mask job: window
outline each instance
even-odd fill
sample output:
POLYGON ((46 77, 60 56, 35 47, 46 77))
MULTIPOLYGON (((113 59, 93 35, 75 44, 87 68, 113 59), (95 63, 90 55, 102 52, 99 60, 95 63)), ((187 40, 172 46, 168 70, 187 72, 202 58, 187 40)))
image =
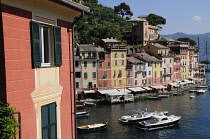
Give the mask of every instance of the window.
POLYGON ((103 71, 103 77, 106 78, 107 76, 107 71, 103 71))
POLYGON ((108 67, 111 67, 111 62, 106 63, 108 64, 108 67))
POLYGON ((156 83, 156 79, 154 79, 154 83, 156 83))
POLYGON ((124 60, 121 60, 121 64, 123 67, 124 64, 124 60))
POLYGON ((93 78, 96 78, 96 72, 93 72, 92 75, 93 78))
POLYGON ((172 63, 172 59, 170 59, 170 63, 172 63))
POLYGON ((136 86, 138 82, 136 81, 138 80, 135 80, 135 84, 136 86))
POLYGON ((91 57, 91 53, 88 53, 88 57, 90 58, 91 57))
POLYGON ((79 88, 79 82, 76 82, 76 88, 79 88))
POLYGON ((107 82, 105 80, 103 83, 103 87, 107 87, 107 82))
POLYGON ((162 67, 162 63, 160 63, 160 67, 162 67))
POLYGON ((42 106, 41 107, 41 117, 42 133, 42 138, 45 139, 51 138, 56 139, 57 137, 57 121, 56 117, 57 119, 56 112, 56 102, 55 102, 42 106))
POLYGON ((166 63, 166 59, 164 59, 164 63, 166 63))
POLYGON ((92 88, 93 87, 92 82, 88 82, 88 88, 92 88))
POLYGON ((158 63, 154 63, 154 68, 156 68, 156 64, 158 63))
POLYGON ((164 68, 164 74, 166 74, 166 68, 164 68))
POLYGON ((87 61, 84 61, 84 67, 87 67, 87 61))
POLYGON ((94 67, 96 67, 96 62, 94 60, 92 63, 93 68, 94 67))
POLYGON ((81 72, 75 72, 75 77, 77 78, 81 78, 81 72))
POLYGON ((41 24, 37 22, 33 21, 31 21, 31 30, 32 52, 33 66, 34 68, 41 67, 57 66, 61 66, 62 64, 62 59, 61 40, 61 31, 60 27, 41 24))
POLYGON ((119 70, 119 75, 117 75, 121 77, 122 75, 122 70, 119 70))
POLYGON ((99 62, 99 67, 102 67, 102 62, 99 62))
POLYGON ((117 58, 117 52, 114 53, 114 58, 117 58))
POLYGON ((79 67, 79 61, 75 61, 75 67, 79 67))
POLYGON ((122 84, 122 80, 119 80, 119 86, 123 85, 122 84))
POLYGON ((128 86, 129 85, 131 84, 131 80, 129 78, 127 81, 128 86))
POLYGON ((114 80, 114 86, 116 86, 116 80, 114 80))
POLYGON ((117 60, 115 60, 114 63, 115 66, 117 66, 117 60))
POLYGON ((162 71, 160 71, 160 77, 162 77, 162 71))
POLYGON ((86 71, 84 74, 84 78, 87 79, 88 77, 88 75, 86 71))
POLYGON ((172 69, 173 68, 169 67, 170 73, 172 73, 172 69))
POLYGON ((157 77, 156 72, 155 70, 154 74, 154 78, 156 78, 157 77))
POLYGON ((121 53, 121 58, 124 58, 124 53, 121 53))
POLYGON ((151 75, 151 71, 149 71, 149 75, 151 75))

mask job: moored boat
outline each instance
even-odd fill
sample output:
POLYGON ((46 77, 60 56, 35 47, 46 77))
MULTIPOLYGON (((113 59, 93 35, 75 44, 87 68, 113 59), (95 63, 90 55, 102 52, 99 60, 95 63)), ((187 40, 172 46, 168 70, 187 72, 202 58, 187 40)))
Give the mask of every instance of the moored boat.
POLYGON ((193 95, 189 97, 191 98, 189 99, 195 98, 195 96, 193 95))
POLYGON ((107 127, 108 121, 107 122, 99 123, 91 124, 91 125, 77 126, 77 130, 82 131, 96 130, 103 129, 107 127))
POLYGON ((90 110, 87 111, 77 112, 76 113, 76 117, 84 117, 89 116, 89 112, 90 110))
POLYGON ((183 96, 185 94, 183 93, 173 93, 173 96, 183 96))
POLYGON ((157 111, 153 112, 141 111, 137 111, 137 113, 133 114, 125 115, 127 116, 123 116, 118 120, 123 123, 128 123, 138 121, 144 120, 151 119, 152 116, 157 115, 167 115, 168 113, 168 111, 159 112, 157 111))
POLYGON ((197 90, 197 94, 204 94, 206 91, 207 90, 201 89, 199 90, 197 90))
POLYGON ((171 96, 169 95, 158 95, 159 98, 169 98, 171 96))
POLYGON ((161 98, 157 96, 149 96, 151 97, 147 97, 147 99, 154 100, 161 100, 161 98))
POLYGON ((198 91, 196 90, 189 90, 189 93, 196 93, 198 91))
POLYGON ((174 126, 178 123, 181 118, 180 116, 171 115, 169 116, 164 115, 158 116, 159 115, 154 115, 151 120, 139 122, 136 126, 138 128, 142 130, 152 130, 165 128, 174 126))

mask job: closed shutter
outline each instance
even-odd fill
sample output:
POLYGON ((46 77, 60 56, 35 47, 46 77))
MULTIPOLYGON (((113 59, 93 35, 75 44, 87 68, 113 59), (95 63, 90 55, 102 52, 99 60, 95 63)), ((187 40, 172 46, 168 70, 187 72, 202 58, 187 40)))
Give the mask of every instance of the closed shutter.
POLYGON ((57 26, 54 26, 54 48, 55 62, 55 66, 61 66, 62 64, 62 49, 61 46, 62 48, 61 43, 61 28, 57 26))
POLYGON ((41 107, 41 113, 42 129, 42 139, 57 139, 57 126, 56 122, 57 124, 56 115, 56 103, 54 102, 49 104, 48 104, 41 107))
POLYGON ((32 21, 31 22, 31 36, 32 52, 32 60, 33 68, 40 67, 41 65, 41 54, 40 39, 40 26, 38 22, 32 21))

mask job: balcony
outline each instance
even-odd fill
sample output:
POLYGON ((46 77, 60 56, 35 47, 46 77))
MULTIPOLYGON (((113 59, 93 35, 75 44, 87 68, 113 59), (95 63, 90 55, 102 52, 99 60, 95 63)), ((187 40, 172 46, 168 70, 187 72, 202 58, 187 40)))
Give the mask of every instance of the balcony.
POLYGON ((126 69, 132 69, 132 65, 126 65, 126 69))

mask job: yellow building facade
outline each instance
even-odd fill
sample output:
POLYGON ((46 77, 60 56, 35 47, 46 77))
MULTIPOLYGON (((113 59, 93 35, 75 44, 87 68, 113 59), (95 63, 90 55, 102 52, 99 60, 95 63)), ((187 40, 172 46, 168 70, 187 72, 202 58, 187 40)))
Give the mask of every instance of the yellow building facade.
POLYGON ((126 87, 126 49, 112 49, 111 52, 111 62, 112 66, 111 64, 112 85, 113 88, 121 88, 126 87))

